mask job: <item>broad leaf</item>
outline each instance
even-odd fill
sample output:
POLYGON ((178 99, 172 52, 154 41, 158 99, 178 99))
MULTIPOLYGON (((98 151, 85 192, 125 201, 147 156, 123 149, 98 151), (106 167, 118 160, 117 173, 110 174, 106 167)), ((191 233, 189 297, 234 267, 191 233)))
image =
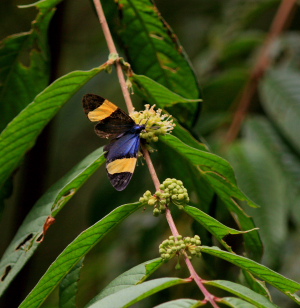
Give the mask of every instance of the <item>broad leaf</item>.
POLYGON ((199 301, 192 299, 177 299, 179 300, 175 300, 164 303, 154 307, 155 308, 194 308, 199 307, 204 305, 206 304, 203 304, 199 301))
POLYGON ((247 140, 243 140, 232 145, 227 153, 227 157, 234 167, 240 187, 245 191, 250 198, 262 206, 259 210, 248 209, 248 213, 254 218, 257 225, 260 229, 262 240, 266 248, 264 256, 264 260, 268 266, 276 264, 280 261, 281 252, 280 248, 286 238, 287 233, 288 215, 289 209, 287 206, 286 198, 287 184, 282 177, 282 171, 274 159, 271 153, 258 144, 247 140))
POLYGON ((41 242, 44 236, 44 228, 49 226, 48 221, 57 215, 58 212, 62 209, 69 199, 73 197, 78 190, 85 182, 105 161, 104 154, 102 148, 99 148, 84 159, 60 180, 56 183, 39 199, 23 222, 4 254, 0 263, 0 274, 2 278, 0 284, 0 295, 6 289, 11 281, 22 268, 32 255, 41 242))
POLYGON ((19 164, 25 154, 34 144, 39 134, 46 125, 66 102, 87 82, 107 66, 104 65, 89 71, 75 71, 64 76, 58 79, 37 96, 32 103, 28 105, 25 109, 12 120, 0 136, 0 187, 7 180, 10 175, 19 164))
POLYGON ((201 252, 207 253, 223 259, 236 265, 241 268, 246 270, 250 272, 254 275, 275 287, 298 303, 300 303, 300 298, 294 293, 300 291, 300 284, 279 274, 268 268, 254 261, 238 255, 227 252, 222 250, 217 247, 211 247, 201 246, 201 252))
POLYGON ((121 290, 137 284, 143 282, 165 262, 160 258, 145 262, 136 266, 125 272, 119 276, 110 283, 94 298, 90 301, 87 307, 103 298, 115 293, 121 290))
POLYGON ((226 249, 232 252, 232 250, 230 246, 225 242, 224 237, 230 234, 242 234, 253 230, 245 231, 239 231, 228 227, 224 225, 217 220, 200 210, 194 207, 189 206, 185 206, 184 211, 192 217, 206 228, 209 232, 213 234, 226 249))
POLYGON ((162 290, 176 285, 186 283, 190 281, 188 280, 176 278, 160 278, 144 282, 140 284, 123 289, 104 298, 87 307, 92 308, 124 308, 129 307, 145 298, 162 290))
POLYGON ((300 154, 300 144, 298 131, 300 131, 300 76, 299 72, 287 69, 273 70, 268 72, 262 82, 260 88, 260 93, 263 105, 266 111, 273 120, 278 126, 287 139, 291 142, 300 154))
POLYGON ((83 265, 83 259, 82 258, 76 265, 67 275, 62 281, 59 288, 59 308, 75 308, 76 306, 76 297, 78 290, 78 281, 80 277, 80 273, 83 265))
POLYGON ((247 120, 243 130, 246 139, 258 144, 266 150, 272 157, 278 165, 284 175, 283 178, 281 174, 281 180, 287 183, 285 197, 285 207, 288 208, 288 203, 293 213, 292 218, 294 222, 300 225, 300 214, 299 210, 300 198, 300 159, 292 149, 288 145, 278 133, 274 127, 267 118, 262 116, 260 117, 255 117, 247 120))
POLYGON ((228 281, 218 280, 214 280, 216 281, 209 281, 205 282, 205 284, 221 288, 222 289, 232 293, 236 295, 254 305, 254 307, 265 308, 279 308, 278 306, 272 303, 265 297, 257 293, 246 287, 239 284, 228 281))
POLYGON ((13 35, 8 37, 1 42, 0 49, 0 98, 1 102, 0 107, 1 120, 0 125, 0 131, 25 107, 33 100, 36 95, 40 92, 48 85, 50 73, 50 63, 47 39, 48 26, 54 12, 51 8, 47 10, 40 11, 36 19, 32 23, 32 28, 29 32, 13 35))
MULTIPOLYGON (((129 61, 135 73, 145 75, 149 77, 185 98, 196 99, 200 98, 200 93, 196 78, 187 58, 175 35, 160 15, 158 10, 151 0, 119 0, 118 5, 120 22, 119 33, 119 37, 124 47, 129 58, 129 61)), ((197 116, 198 103, 191 103, 182 108, 178 109, 174 107, 172 113, 177 117, 183 111, 187 116, 184 123, 189 126, 193 123, 197 116)))
MULTIPOLYGON (((175 137, 171 135, 168 135, 161 138, 161 140, 177 152, 186 160, 193 164, 193 165, 205 180, 224 202, 230 211, 236 214, 238 218, 238 222, 241 226, 241 229, 245 231, 255 228, 253 221, 238 205, 235 200, 246 201, 251 206, 256 207, 256 204, 249 199, 238 187, 236 181, 233 170, 229 163, 222 158, 216 155, 193 148, 183 143, 175 137)), ((247 252, 251 258, 259 260, 262 254, 262 247, 258 232, 254 231, 249 233, 244 234, 245 243, 247 252)))
POLYGON ((79 261, 83 257, 106 235, 115 227, 134 212, 143 206, 141 203, 132 203, 123 205, 115 209, 102 219, 92 226, 84 231, 70 244, 67 247, 57 258, 48 269, 35 287, 21 304, 18 308, 32 308, 39 307, 53 290, 69 272, 79 261))

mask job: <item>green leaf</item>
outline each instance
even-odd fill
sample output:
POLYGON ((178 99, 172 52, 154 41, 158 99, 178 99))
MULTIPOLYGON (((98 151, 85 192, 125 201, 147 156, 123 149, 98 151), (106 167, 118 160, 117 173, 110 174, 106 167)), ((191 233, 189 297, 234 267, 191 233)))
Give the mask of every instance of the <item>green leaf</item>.
MULTIPOLYGON (((195 168, 224 202, 228 208, 230 212, 234 212, 237 216, 242 230, 246 231, 255 228, 252 218, 246 215, 244 211, 239 207, 235 200, 246 201, 251 206, 256 207, 256 204, 249 199, 238 187, 236 181, 233 170, 229 163, 222 158, 216 155, 193 148, 183 143, 175 137, 171 135, 166 135, 160 139, 180 154, 185 159, 192 163, 195 168)), ((262 252, 262 247, 258 232, 254 231, 249 233, 244 234, 245 243, 247 252, 251 258, 258 260, 261 258, 262 252)))
POLYGON ((154 307, 155 308, 194 308, 199 307, 206 304, 203 304, 199 301, 192 299, 177 299, 179 300, 175 300, 164 303, 154 307))
MULTIPOLYGON (((120 23, 119 36, 129 58, 129 61, 135 73, 145 75, 178 94, 186 98, 197 99, 200 97, 200 92, 195 75, 186 56, 175 35, 162 18, 152 1, 148 0, 122 0, 118 3, 120 23)), ((197 117, 198 103, 190 103, 184 107, 190 116, 185 119, 185 124, 190 126, 197 117)), ((172 112, 176 117, 182 110, 177 111, 174 107, 172 112)))
POLYGON ((35 308, 40 306, 48 296, 61 281, 78 262, 83 257, 106 235, 115 227, 125 219, 137 210, 142 207, 142 203, 132 203, 123 205, 115 209, 102 219, 92 226, 84 231, 70 244, 67 247, 57 258, 48 269, 35 287, 21 304, 18 308, 35 308))
POLYGON ((76 308, 76 297, 78 290, 78 281, 80 277, 80 273, 83 265, 83 259, 81 259, 76 265, 65 277, 62 281, 60 285, 59 292, 59 308, 76 308))
POLYGON ((4 279, 2 278, 0 285, 0 294, 2 294, 12 280, 23 267, 32 255, 43 239, 44 233, 43 229, 48 217, 55 217, 57 214, 87 180, 105 161, 103 149, 99 148, 84 159, 67 174, 50 188, 36 203, 25 219, 2 257, 0 264, 0 276, 2 277, 7 271, 9 268, 9 272, 4 279))
POLYGON ((145 298, 162 290, 176 285, 186 283, 190 281, 188 280, 176 278, 160 278, 158 279, 150 280, 137 285, 126 288, 116 292, 96 302, 90 306, 87 307, 92 308, 124 308, 129 307, 145 298))
POLYGON ((254 291, 260 294, 261 294, 270 300, 271 300, 271 296, 269 291, 266 286, 265 282, 258 279, 252 275, 252 274, 245 270, 242 270, 245 280, 245 283, 254 291))
POLYGON ((35 98, 33 102, 30 104, 18 115, 10 122, 4 131, 0 134, 0 187, 7 180, 10 175, 19 164, 25 154, 34 144, 36 139, 42 130, 46 125, 66 102, 87 82, 93 77, 101 71, 105 69, 105 65, 88 71, 75 71, 64 76, 58 79, 49 86, 35 98))
POLYGON ((171 107, 176 104, 182 103, 186 104, 190 103, 194 103, 202 101, 201 99, 188 99, 181 96, 173 92, 166 87, 146 76, 142 75, 133 74, 130 79, 135 87, 135 92, 139 92, 137 94, 152 105, 155 104, 160 108, 164 109, 168 107, 171 107))
POLYGON ((47 10, 43 12, 40 11, 36 19, 32 23, 32 29, 28 32, 10 36, 2 41, 0 47, 0 98, 1 102, 0 107, 1 120, 0 125, 1 132, 9 122, 25 107, 33 100, 36 95, 40 92, 48 85, 50 73, 50 63, 47 39, 47 34, 49 23, 54 13, 54 10, 47 10))
POLYGON ((288 145, 278 133, 266 117, 256 117, 246 120, 243 131, 246 139, 251 141, 256 144, 258 144, 266 150, 271 155, 273 160, 277 163, 278 167, 276 169, 280 168, 282 182, 286 182, 285 193, 285 206, 287 210, 289 208, 293 211, 291 217, 296 224, 300 225, 300 214, 299 210, 300 198, 300 159, 292 149, 288 145))
POLYGON ((165 262, 160 258, 158 258, 153 260, 145 262, 136 266, 125 272, 116 278, 110 283, 95 297, 90 301, 87 307, 103 298, 115 293, 121 290, 140 283, 144 281, 165 262))
POLYGON ((208 285, 217 287, 232 293, 247 301, 252 304, 256 307, 263 308, 279 308, 278 306, 272 303, 265 297, 257 293, 246 287, 239 284, 228 281, 218 280, 214 280, 216 281, 208 281, 204 283, 208 285))
POLYGON ((234 308, 253 308, 258 307, 251 304, 250 303, 238 298, 232 297, 225 297, 220 300, 220 303, 226 304, 228 306, 234 308))
POLYGON ((175 111, 171 109, 176 105, 176 110, 175 114, 180 123, 185 123, 186 119, 190 116, 190 108, 187 104, 191 104, 199 103, 202 99, 188 99, 181 96, 170 90, 166 87, 153 80, 146 76, 133 74, 131 78, 134 87, 134 91, 143 99, 152 105, 156 104, 155 105, 170 112, 175 111))
POLYGON ((257 225, 260 229, 262 240, 266 248, 265 250, 264 259, 267 265, 273 265, 280 261, 281 246, 285 240, 287 235, 287 227, 288 223, 289 209, 286 205, 286 200, 287 184, 282 177, 282 171, 269 152, 256 143, 244 140, 243 141, 233 144, 228 151, 227 156, 235 169, 239 185, 254 201, 261 205, 260 210, 255 210, 249 209, 249 214, 254 218, 257 225))
POLYGON ((300 76, 299 72, 288 69, 278 69, 269 71, 265 76, 260 86, 260 94, 265 111, 266 111, 280 129, 284 135, 293 145, 300 154, 300 144, 298 131, 300 131, 300 76))
MULTIPOLYGON (((185 113, 185 109, 186 105, 193 102, 198 102, 202 100, 198 99, 187 99, 173 92, 164 86, 145 76, 141 75, 133 74, 131 78, 136 94, 146 101, 152 105, 156 104, 155 105, 160 108, 168 110, 168 107, 172 107, 176 104, 182 104, 182 113, 176 116, 180 118, 185 113)), ((184 128, 174 119, 173 120, 176 125, 173 133, 181 140, 189 145, 202 150, 208 151, 207 147, 203 144, 198 141, 184 128)), ((183 119, 187 118, 184 115, 183 119)))
POLYGON ((254 261, 238 255, 229 252, 223 251, 217 247, 213 247, 201 246, 201 252, 207 253, 223 259, 236 265, 241 268, 246 270, 250 272, 254 275, 275 287, 298 303, 300 303, 300 300, 295 293, 300 290, 300 284, 279 274, 268 268, 254 261))
POLYGON ((242 234, 253 230, 243 231, 239 231, 228 227, 224 225, 217 220, 205 213, 198 209, 194 207, 189 206, 185 206, 183 209, 186 213, 193 217, 193 218, 204 226, 208 231, 214 235, 225 248, 231 252, 232 252, 232 250, 230 246, 224 241, 224 237, 230 234, 242 234))

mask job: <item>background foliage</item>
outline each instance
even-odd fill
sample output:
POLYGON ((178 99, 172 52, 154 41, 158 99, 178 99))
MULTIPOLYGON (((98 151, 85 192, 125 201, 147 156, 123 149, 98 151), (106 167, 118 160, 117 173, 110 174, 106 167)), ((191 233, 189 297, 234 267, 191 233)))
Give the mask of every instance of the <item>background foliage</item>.
MULTIPOLYGON (((67 88, 68 97, 54 97, 56 111, 62 108, 39 136, 34 147, 23 160, 15 160, 13 167, 23 162, 13 181, 5 175, 8 165, 1 164, 4 185, 1 191, 1 197, 10 196, 1 207, 2 215, 0 229, 2 236, 0 250, 5 251, 24 218, 37 200, 37 205, 49 202, 50 207, 60 210, 70 197, 75 196, 57 217, 55 225, 50 228, 42 244, 0 300, 0 306, 17 307, 62 250, 81 232, 121 204, 135 202, 152 185, 146 166, 138 166, 129 189, 117 194, 109 184, 103 167, 96 171, 102 163, 99 152, 90 154, 103 143, 94 133, 81 108, 81 97, 86 93, 94 92, 108 98, 124 108, 122 97, 115 74, 99 73, 103 68, 91 70, 107 60, 108 53, 101 29, 91 3, 80 1, 62 1, 55 10, 42 8, 37 18, 35 8, 17 9, 16 5, 27 3, 19 1, 1 1, 0 37, 4 39, 9 35, 30 30, 32 20, 36 19, 31 31, 15 37, 7 43, 0 53, 1 77, 16 89, 13 97, 8 96, 5 86, 1 83, 1 130, 34 99, 40 104, 28 107, 19 122, 20 146, 17 151, 26 152, 31 145, 22 142, 22 127, 36 124, 30 114, 41 116, 43 108, 34 111, 50 99, 46 90, 35 99, 48 83, 70 72, 81 70, 68 77, 74 78, 74 89, 67 88), (71 184, 73 179, 87 184, 74 195, 71 184), (21 81, 9 77, 7 66, 21 79, 26 88, 20 88, 21 81), (17 45, 22 52, 18 54, 8 53, 17 45), (61 190, 47 190, 56 182, 61 190), (49 21, 49 47, 46 39, 49 21), (47 191, 46 200, 40 197, 47 191), (67 102, 73 91, 77 93, 67 102)), ((292 279, 299 281, 300 216, 299 211, 300 159, 299 129, 300 103, 300 65, 299 6, 287 29, 272 45, 271 53, 272 65, 260 82, 257 93, 253 100, 239 138, 225 149, 224 142, 242 90, 255 63, 257 53, 267 35, 280 1, 276 0, 250 1, 229 0, 225 1, 188 0, 183 2, 174 0, 156 2, 162 15, 175 32, 191 61, 202 89, 195 92, 195 85, 182 83, 194 72, 184 63, 183 80, 175 80, 176 85, 183 84, 180 95, 191 100, 203 94, 204 102, 200 118, 197 112, 197 103, 191 103, 185 108, 177 106, 172 111, 189 128, 196 122, 192 130, 215 153, 228 159, 234 168, 239 186, 260 208, 246 207, 246 212, 251 215, 259 228, 264 247, 263 264, 292 279)), ((153 218, 151 211, 137 210, 87 255, 81 274, 78 302, 80 307, 85 304, 113 279, 121 273, 142 262, 158 256, 157 245, 170 234, 164 218, 153 218)), ((196 199, 203 201, 201 209, 233 228, 238 228, 225 207, 226 199, 216 198, 207 183, 195 183, 176 167, 180 156, 166 164, 170 156, 175 154, 176 147, 167 150, 174 139, 165 138, 164 142, 158 145, 159 152, 153 156, 161 178, 176 176, 197 193, 196 199)), ((143 62, 145 55, 135 52, 142 48, 136 43, 133 50, 119 49, 120 55, 129 56, 136 74, 145 74, 173 91, 177 86, 168 82, 168 76, 151 75, 151 64, 143 62)), ((236 268, 221 260, 205 255, 210 260, 205 264, 195 264, 202 277, 229 280, 236 276, 236 268), (220 271, 226 265, 227 271, 220 271)), ((175 212, 178 228, 185 234, 201 233, 202 240, 208 245, 213 241, 207 232, 198 229, 188 216, 175 212)), ((131 38, 130 29, 122 33, 122 24, 116 23, 112 2, 104 6, 114 33, 119 33, 119 46, 130 46, 131 38)), ((173 299, 175 294, 186 298, 198 292, 194 287, 185 285, 185 294, 180 294, 182 285, 164 291, 144 305, 151 307, 161 302, 158 298, 173 299)), ((279 292, 270 288, 275 303, 281 307, 296 307, 295 303, 279 292)), ((136 93, 142 94, 147 81, 136 75, 133 79, 136 93)), ((59 290, 55 290, 42 307, 52 307, 56 305, 59 290)), ((228 237, 229 244, 237 252, 241 244, 240 237, 228 237)), ((164 276, 171 276, 175 264, 171 262, 160 269, 164 276)), ((7 128, 7 142, 2 150, 0 160, 6 158, 3 154, 12 144, 9 138, 13 135, 7 128)), ((175 135, 190 146, 193 140, 183 140, 184 130, 177 129, 175 135)), ((48 93, 64 86, 64 79, 58 79, 48 93)), ((166 52, 173 41, 167 41, 167 45, 154 47, 166 52)), ((186 160, 184 169, 199 177, 186 160)), ((37 230, 31 231, 38 238, 41 233, 42 222, 37 230)), ((187 277, 184 266, 177 276, 187 277)), ((143 103, 135 96, 137 111, 143 103)), ((170 62, 181 61, 175 53, 170 62)), ((125 17, 124 24, 129 24, 130 15, 125 17)), ((150 96, 154 102, 157 98, 153 91, 150 96)), ((203 145, 199 150, 208 151, 203 145)), ((162 61, 169 62, 160 54, 162 61)), ((255 258, 260 259, 258 250, 255 258)), ((52 111, 45 108, 45 114, 52 111)), ((201 147, 197 142, 193 147, 201 147)), ((53 6, 60 1, 53 1, 53 6)), ((192 161, 194 167, 198 162, 192 161)))

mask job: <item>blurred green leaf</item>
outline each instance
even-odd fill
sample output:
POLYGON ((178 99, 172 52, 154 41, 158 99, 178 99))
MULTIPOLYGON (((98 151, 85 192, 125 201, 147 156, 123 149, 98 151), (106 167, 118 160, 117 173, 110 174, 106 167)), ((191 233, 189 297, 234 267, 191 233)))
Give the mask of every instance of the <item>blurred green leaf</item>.
POLYGON ((18 308, 32 308, 39 307, 54 289, 68 273, 79 261, 83 257, 106 235, 115 227, 125 219, 137 210, 142 207, 142 203, 132 203, 123 205, 115 209, 102 219, 92 226, 84 231, 71 243, 64 250, 51 265, 35 287, 29 294, 18 308))
POLYGON ((36 19, 32 23, 32 29, 28 32, 9 36, 0 43, 0 95, 1 99, 0 110, 1 117, 0 128, 1 132, 9 122, 24 108, 33 100, 36 95, 40 92, 48 85, 50 74, 50 62, 47 38, 47 34, 49 23, 55 11, 50 9, 39 13, 36 19))
POLYGON ((155 308, 194 308, 199 307, 206 304, 200 304, 202 303, 198 301, 193 299, 189 299, 185 298, 186 299, 180 299, 167 302, 154 307, 155 308))
POLYGON ((62 209, 69 199, 73 197, 78 190, 86 181, 105 161, 103 149, 99 148, 84 159, 67 174, 50 188, 37 202, 23 222, 9 246, 6 250, 0 262, 0 274, 2 277, 9 267, 10 268, 9 272, 5 278, 1 280, 0 287, 0 294, 2 294, 12 280, 23 267, 32 255, 41 242, 44 236, 44 232, 43 229, 48 217, 55 217, 60 210, 62 209))
POLYGON ((260 96, 265 110, 279 128, 284 136, 292 143, 296 150, 300 153, 300 142, 298 133, 300 130, 300 73, 289 69, 274 69, 269 71, 268 71, 260 85, 260 96))
POLYGON ((76 297, 78 290, 78 281, 80 277, 80 273, 83 265, 83 259, 76 264, 76 265, 65 277, 60 284, 59 289, 59 308, 76 308, 76 297))
MULTIPOLYGON (((228 281, 218 280, 214 280, 216 281, 209 281, 205 282, 205 284, 221 288, 222 289, 232 293, 236 295, 254 305, 256 305, 253 307, 268 308, 279 308, 278 306, 272 303, 265 297, 257 293, 246 287, 239 284, 228 281)), ((244 307, 242 306, 232 306, 235 307, 244 307)))
MULTIPOLYGON (((300 300, 295 293, 300 290, 300 284, 292 280, 285 277, 278 273, 250 259, 228 252, 222 250, 217 247, 213 247, 201 246, 201 252, 210 254, 223 259, 237 266, 250 272, 261 279, 275 287, 288 296, 293 299, 296 303, 300 303, 300 300)), ((260 296, 267 300, 265 296, 259 295, 260 296)), ((255 291, 254 293, 258 295, 255 291)), ((229 283, 228 281, 225 283, 229 283)))
POLYGON ((90 306, 87 307, 91 308, 124 308, 129 307, 145 298, 162 290, 176 285, 185 283, 189 282, 188 280, 176 278, 160 278, 158 279, 150 280, 137 285, 126 288, 116 292, 96 302, 90 306))
POLYGON ((281 259, 281 246, 286 238, 287 232, 288 213, 289 209, 286 203, 286 198, 287 184, 285 180, 282 176, 282 172, 270 153, 256 143, 245 141, 233 144, 230 148, 227 154, 228 160, 232 163, 237 175, 238 182, 241 188, 256 202, 261 205, 260 210, 255 210, 249 209, 249 214, 254 217, 255 221, 261 232, 262 240, 266 248, 264 258, 268 265, 275 264, 281 259))
POLYGON ((287 183, 285 187, 285 207, 292 211, 292 217, 289 218, 295 223, 300 225, 300 215, 299 211, 300 197, 300 159, 279 134, 278 132, 266 117, 257 116, 249 119, 246 122, 243 129, 245 138, 265 149, 277 164, 276 169, 280 168, 281 172, 281 181, 287 183))
POLYGON ((87 307, 100 300, 104 298, 121 290, 140 283, 144 281, 165 262, 160 258, 156 258, 158 259, 150 260, 138 265, 125 272, 116 278, 110 283, 95 297, 88 303, 87 307))
MULTIPOLYGON (((242 230, 246 231, 255 228, 253 221, 238 205, 235 200, 246 201, 251 206, 256 207, 256 204, 252 201, 238 188, 232 167, 230 165, 226 160, 213 154, 198 150, 188 146, 172 135, 168 135, 161 138, 163 142, 172 148, 177 152, 185 159, 191 162, 197 170, 224 202, 228 208, 230 212, 234 212, 237 216, 242 230)), ((245 243, 247 252, 251 258, 258 260, 261 258, 262 252, 262 247, 259 235, 257 231, 254 231, 249 233, 244 234, 245 243)))
POLYGON ((66 102, 87 82, 106 67, 105 65, 88 71, 74 71, 58 79, 50 85, 34 99, 34 101, 30 104, 17 116, 12 120, 0 136, 0 187, 7 180, 10 175, 19 164, 25 154, 34 144, 39 134, 46 125, 66 102))
MULTIPOLYGON (((231 252, 232 252, 232 250, 230 246, 225 242, 224 237, 230 234, 242 234, 248 231, 239 231, 228 227, 221 223, 217 220, 205 213, 198 209, 194 207, 188 206, 184 206, 183 210, 201 224, 211 233, 212 233, 225 248, 231 252)), ((253 230, 249 230, 248 232, 252 231, 253 230)))
POLYGON ((212 111, 215 115, 216 111, 226 111, 230 108, 237 98, 242 88, 246 82, 249 76, 249 71, 246 69, 240 68, 232 68, 225 71, 209 79, 209 81, 203 86, 205 94, 205 100, 206 104, 205 107, 205 111, 212 111))
MULTIPOLYGON (((158 10, 151 0, 122 0, 118 2, 120 13, 120 22, 119 37, 124 47, 129 58, 129 61, 135 73, 145 75, 174 92, 186 98, 192 99, 196 99, 200 98, 200 92, 196 78, 183 49, 169 26, 165 23, 158 10)), ((190 127, 197 117, 198 103, 191 103, 184 107, 188 116, 183 123, 190 127)), ((181 107, 178 111, 175 105, 172 112, 178 119, 181 111, 181 107)))

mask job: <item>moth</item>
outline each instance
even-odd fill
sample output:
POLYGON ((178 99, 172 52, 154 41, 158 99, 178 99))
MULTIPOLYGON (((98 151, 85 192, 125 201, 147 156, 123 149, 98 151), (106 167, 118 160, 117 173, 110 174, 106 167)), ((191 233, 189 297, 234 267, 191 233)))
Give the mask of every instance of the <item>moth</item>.
POLYGON ((125 112, 108 100, 97 95, 93 94, 86 94, 82 99, 84 111, 91 122, 98 122, 95 126, 95 133, 102 138, 108 138, 112 139, 109 144, 103 148, 106 152, 105 156, 107 160, 106 167, 108 177, 112 185, 116 190, 121 191, 125 189, 129 183, 133 175, 137 161, 137 157, 141 142, 140 133, 145 129, 145 125, 139 125, 125 112))

